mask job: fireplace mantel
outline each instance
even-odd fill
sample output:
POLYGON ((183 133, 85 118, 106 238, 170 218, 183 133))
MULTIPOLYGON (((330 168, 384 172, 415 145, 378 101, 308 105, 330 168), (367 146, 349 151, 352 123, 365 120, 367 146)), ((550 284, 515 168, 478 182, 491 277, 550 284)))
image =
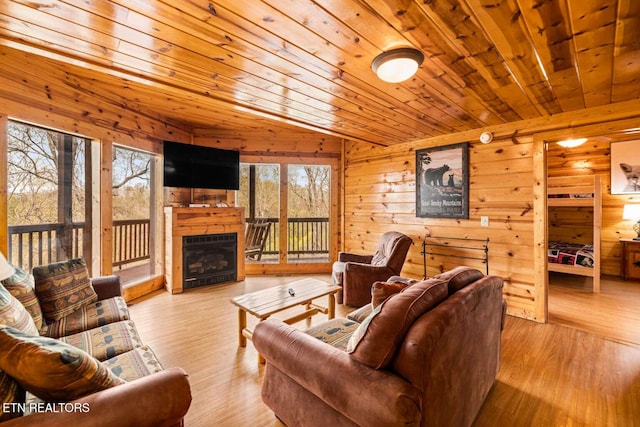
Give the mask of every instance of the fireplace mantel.
POLYGON ((244 208, 181 207, 165 207, 164 211, 165 217, 165 287, 170 293, 175 294, 183 292, 183 268, 182 237, 187 236, 223 233, 237 233, 237 281, 245 280, 245 260, 244 256, 245 244, 244 237, 245 227, 244 208))

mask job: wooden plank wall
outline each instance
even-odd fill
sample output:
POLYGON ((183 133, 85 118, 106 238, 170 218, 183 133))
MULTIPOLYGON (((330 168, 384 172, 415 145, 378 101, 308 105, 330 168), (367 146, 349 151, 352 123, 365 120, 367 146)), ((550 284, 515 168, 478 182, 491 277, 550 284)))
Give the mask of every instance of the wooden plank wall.
MULTIPOLYGON (((640 195, 612 196, 609 192, 609 143, 637 138, 637 119, 640 109, 638 103, 623 103, 605 108, 594 108, 538 120, 530 120, 487 128, 496 134, 494 141, 487 145, 477 143, 479 132, 454 134, 386 148, 349 141, 345 146, 343 245, 342 250, 369 253, 375 250, 378 237, 385 231, 396 230, 406 233, 414 240, 402 273, 407 276, 422 277, 421 244, 427 231, 434 235, 489 238, 490 273, 502 276, 505 281, 505 295, 509 314, 543 322, 547 319, 546 240, 546 176, 562 176, 586 173, 602 174, 603 196, 602 266, 604 274, 620 275, 620 237, 632 237, 631 222, 621 220, 624 202, 640 202, 640 195), (415 150, 470 141, 469 219, 463 220, 420 218, 415 217, 415 150), (577 136, 591 137, 589 144, 570 150, 561 149, 554 141, 577 136), (487 228, 480 227, 480 216, 489 216, 491 224, 487 228)), ((428 276, 455 265, 451 259, 428 259, 428 276)), ((570 222, 568 218, 562 216, 561 221, 570 222)))
MULTIPOLYGON (((534 301, 537 296, 534 281, 533 249, 534 245, 533 226, 534 218, 533 201, 533 138, 529 136, 516 138, 499 138, 487 145, 470 141, 469 160, 469 220, 449 219, 417 218, 415 214, 415 150, 429 147, 426 143, 384 148, 354 142, 347 144, 345 155, 346 161, 344 195, 345 213, 345 226, 344 245, 346 250, 365 253, 374 251, 378 238, 384 231, 397 230, 409 235, 414 241, 403 270, 403 275, 420 278, 423 274, 422 243, 425 233, 442 236, 470 238, 489 238, 490 273, 502 276, 505 280, 505 296, 508 302, 509 313, 527 318, 536 318, 534 301), (480 227, 480 216, 489 216, 489 227, 480 227)), ((452 258, 431 257, 427 261, 427 276, 433 275, 463 263, 452 258)), ((483 270, 484 266, 476 261, 462 261, 483 270)))
MULTIPOLYGON (((566 149, 553 142, 548 143, 548 176, 560 176, 590 174, 597 174, 601 176, 602 196, 602 205, 601 260, 602 274, 621 276, 621 246, 618 239, 636 237, 631 227, 633 221, 621 219, 624 203, 640 203, 640 195, 610 195, 610 142, 638 139, 623 133, 614 131, 603 135, 594 137, 580 147, 566 149)), ((551 216, 550 221, 558 225, 556 229, 560 236, 567 239, 585 243, 589 241, 592 230, 579 224, 589 224, 591 220, 592 210, 585 208, 577 208, 573 209, 563 208, 562 210, 550 211, 551 216)))
POLYGON ((194 129, 193 135, 195 144, 225 149, 234 149, 240 151, 241 156, 259 156, 266 157, 285 156, 291 158, 339 158, 342 151, 342 142, 341 138, 302 129, 280 127, 275 124, 272 130, 266 131, 247 129, 236 130, 220 129, 194 129))

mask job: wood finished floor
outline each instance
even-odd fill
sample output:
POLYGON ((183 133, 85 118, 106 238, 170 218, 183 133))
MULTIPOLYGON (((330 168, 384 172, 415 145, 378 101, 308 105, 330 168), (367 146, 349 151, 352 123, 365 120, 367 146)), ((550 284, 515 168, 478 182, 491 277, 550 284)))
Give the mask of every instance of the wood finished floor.
MULTIPOLYGON (((503 336, 502 365, 496 382, 475 422, 474 426, 640 426, 640 347, 610 340, 596 334, 552 323, 540 324, 508 316, 503 336)), ((237 310, 228 300, 234 296, 296 280, 296 276, 280 277, 251 277, 240 283, 203 287, 176 296, 160 291, 130 303, 131 316, 136 323, 143 341, 151 346, 165 366, 182 366, 190 375, 193 401, 185 422, 187 426, 283 426, 261 401, 260 392, 263 368, 257 364, 257 355, 251 343, 245 348, 237 347, 237 310)), ((337 305, 337 317, 346 314, 351 308, 337 305)), ((314 317, 314 323, 327 319, 323 314, 314 317)), ((273 317, 286 317, 290 312, 281 312, 273 317)), ((249 316, 248 326, 255 325, 255 320, 249 316)), ((329 281, 328 275, 312 276, 329 281)), ((297 327, 307 327, 302 321, 297 327)))
POLYGON ((640 282, 634 281, 625 281, 615 276, 604 276, 601 280, 601 292, 596 294, 592 292, 592 278, 559 273, 550 273, 549 280, 549 321, 600 335, 619 342, 640 345, 640 282))

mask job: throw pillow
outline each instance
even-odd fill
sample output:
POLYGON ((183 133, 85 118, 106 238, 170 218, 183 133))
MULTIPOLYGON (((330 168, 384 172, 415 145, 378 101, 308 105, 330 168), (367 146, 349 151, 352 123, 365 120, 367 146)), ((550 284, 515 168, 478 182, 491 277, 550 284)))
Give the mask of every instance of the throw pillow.
POLYGON ((434 278, 446 281, 448 284, 448 291, 450 295, 465 287, 469 284, 485 276, 484 274, 478 270, 467 266, 459 266, 442 273, 434 277, 434 278))
POLYGON ((36 396, 46 401, 68 401, 124 383, 121 379, 105 366, 86 352, 54 339, 28 335, 8 326, 0 325, 0 352, 4 355, 0 360, 0 369, 18 381, 22 387, 36 396))
POLYGON ((372 312, 358 328, 351 337, 347 346, 347 350, 355 360, 375 369, 380 369, 385 367, 390 363, 412 324, 423 314, 447 298, 448 294, 446 282, 435 279, 427 279, 416 284, 405 288, 399 293, 388 299, 378 306, 372 312))
POLYGON ((31 316, 25 308, 4 286, 0 285, 0 324, 11 326, 19 330, 32 335, 38 335, 38 330, 31 316))
POLYGON ((347 314, 347 318, 356 322, 360 324, 370 315, 373 309, 372 304, 367 304, 347 314))
POLYGON ((90 282, 86 265, 83 259, 79 258, 51 264, 44 266, 35 267, 33 271, 36 293, 42 309, 44 317, 47 322, 53 322, 62 318, 88 304, 95 302, 98 298, 90 282))
POLYGON ((374 309, 375 308, 384 302, 390 296, 398 293, 404 289, 407 285, 403 283, 397 282, 393 283, 387 282, 383 282, 377 281, 372 286, 372 298, 371 302, 374 309))
POLYGON ((36 327, 39 331, 42 327, 43 323, 42 309, 35 293, 35 284, 33 275, 26 272, 19 267, 15 267, 15 273, 10 277, 1 282, 10 293, 19 300, 29 313, 33 319, 36 327))

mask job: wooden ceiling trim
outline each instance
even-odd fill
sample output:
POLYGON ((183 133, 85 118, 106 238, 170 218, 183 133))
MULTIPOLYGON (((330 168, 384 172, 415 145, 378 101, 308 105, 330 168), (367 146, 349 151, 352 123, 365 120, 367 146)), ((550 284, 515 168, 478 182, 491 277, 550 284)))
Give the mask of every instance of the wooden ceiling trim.
POLYGON ((568 11, 564 2, 548 2, 532 4, 528 7, 523 7, 524 0, 517 0, 521 16, 526 26, 544 74, 546 74, 558 101, 563 111, 570 111, 586 107, 580 89, 580 82, 575 63, 576 55, 572 41, 572 34, 568 11))
MULTIPOLYGON (((35 67, 24 67, 21 72, 26 75, 35 70, 45 70, 47 77, 59 76, 52 81, 68 82, 68 86, 72 87, 88 96, 100 99, 119 108, 126 108, 144 114, 158 114, 158 111, 166 111, 188 107, 193 103, 193 109, 189 109, 189 113, 200 111, 202 115, 202 126, 227 125, 236 128, 246 127, 248 123, 255 126, 262 122, 271 125, 280 122, 282 127, 288 127, 285 120, 276 121, 263 119, 247 112, 236 110, 230 113, 229 105, 209 98, 204 98, 198 95, 187 95, 191 98, 185 98, 185 92, 171 87, 156 84, 152 87, 112 77, 113 82, 97 81, 91 71, 77 68, 73 72, 69 72, 69 66, 52 63, 46 66, 46 61, 42 61, 35 67), (119 91, 124 87, 136 94, 134 100, 123 98, 119 91), (158 90, 165 94, 167 102, 161 105, 157 103, 158 90), (216 118, 216 114, 226 117, 224 121, 216 118), (90 84, 80 84, 76 80, 90 82, 90 84)), ((22 52, 9 50, 14 55, 23 55, 23 59, 13 62, 22 63, 27 61, 30 55, 22 52)), ((307 127, 311 130, 323 133, 328 133, 319 128, 307 127)), ((164 118, 170 124, 173 120, 164 118)), ((333 134, 345 137, 333 131, 333 134)), ((7 49, 1 47, 0 51, 7 49)), ((297 129, 294 125, 291 129, 297 129)))
MULTIPOLYGON (((153 70, 156 74, 155 79, 162 79, 175 74, 186 80, 191 87, 199 87, 201 92, 207 93, 212 88, 204 86, 199 76, 203 74, 195 69, 192 73, 186 69, 167 69, 154 65, 154 59, 157 59, 157 54, 131 44, 123 40, 119 44, 117 50, 110 52, 114 63, 135 72, 149 75, 153 70)), ((288 94, 286 102, 280 97, 272 100, 258 98, 254 93, 260 89, 254 87, 247 91, 246 97, 237 96, 239 92, 235 91, 237 100, 249 107, 255 107, 269 111, 277 111, 283 103, 289 103, 289 109, 288 114, 302 121, 311 121, 324 128, 329 128, 334 124, 335 116, 330 112, 318 118, 306 111, 321 115, 322 110, 317 108, 309 108, 318 102, 311 102, 308 98, 299 100, 297 105, 293 100, 297 97, 293 91, 288 94), (249 90, 254 92, 249 96, 249 90)), ((401 138, 403 132, 384 127, 385 118, 381 116, 379 120, 371 121, 361 118, 361 126, 366 129, 372 123, 373 132, 379 133, 384 137, 391 139, 401 138)), ((180 52, 186 60, 187 68, 192 68, 198 66, 197 62, 203 59, 188 52, 180 52)), ((227 87, 221 82, 225 79, 218 79, 217 90, 222 93, 226 89, 229 97, 233 96, 234 90, 232 86, 238 82, 228 82, 227 87)), ((114 23, 114 27, 122 34, 129 34, 131 30, 114 23)), ((167 45, 156 47, 161 51, 172 51, 178 48, 167 45)), ((145 35, 136 33, 130 35, 143 39, 145 35)), ((253 76, 245 73, 243 83, 253 76)), ((225 64, 221 63, 215 65, 224 68, 225 64)), ((94 21, 100 20, 94 17, 94 21)), ((57 19, 49 19, 53 22, 57 19)))
POLYGON ((619 102, 627 99, 640 97, 640 3, 636 0, 618 0, 617 21, 615 32, 614 63, 614 71, 612 87, 612 102, 619 102))
POLYGON ((29 90, 24 90, 24 86, 19 88, 13 83, 16 77, 12 68, 6 67, 0 77, 0 105, 8 109, 4 111, 17 111, 16 118, 93 138, 102 137, 106 135, 118 135, 117 142, 130 144, 137 138, 147 139, 155 137, 160 140, 172 137, 184 141, 189 140, 187 130, 142 113, 132 114, 123 114, 122 109, 102 102, 92 97, 88 100, 82 94, 70 93, 69 89, 53 86, 48 82, 20 73, 19 77, 23 82, 28 81, 29 90))
POLYGON ((519 120, 521 117, 502 99, 497 95, 495 90, 474 66, 468 63, 465 56, 461 53, 455 51, 456 47, 448 42, 431 20, 426 18, 419 8, 409 0, 367 0, 368 3, 374 5, 375 10, 385 13, 384 17, 394 28, 413 40, 425 52, 426 60, 434 62, 443 70, 445 75, 456 76, 460 79, 460 86, 466 95, 473 93, 487 106, 489 112, 498 116, 507 121, 519 120))
POLYGON ((586 107, 609 104, 611 99, 611 87, 613 75, 613 53, 615 30, 616 9, 610 0, 591 0, 587 2, 580 0, 568 0, 570 14, 572 21, 575 49, 577 53, 577 59, 585 100, 586 107))
POLYGON ((472 13, 477 17, 483 28, 482 32, 492 34, 492 48, 500 52, 507 68, 517 83, 527 95, 529 99, 535 100, 534 106, 539 115, 558 114, 562 109, 553 92, 550 84, 538 61, 536 48, 533 44, 526 30, 526 25, 521 16, 521 12, 517 4, 512 4, 508 2, 503 2, 491 7, 483 7, 478 0, 467 0, 472 9, 472 13), (503 31, 496 31, 499 27, 503 31))
MULTIPOLYGON (((371 96, 366 90, 359 89, 357 85, 362 86, 360 82, 356 81, 350 84, 345 73, 340 80, 333 80, 340 83, 346 82, 352 91, 357 89, 358 93, 348 97, 348 102, 355 105, 354 109, 360 112, 363 108, 378 112, 383 117, 378 120, 385 120, 385 118, 393 118, 406 123, 408 127, 414 130, 421 130, 426 134, 430 134, 451 131, 452 128, 443 126, 443 120, 448 119, 446 117, 438 116, 434 118, 427 123, 423 120, 420 122, 416 122, 417 113, 412 117, 408 116, 406 121, 400 112, 403 104, 390 105, 384 109, 381 104, 367 101, 371 96)), ((224 9, 218 6, 216 19, 211 19, 207 18, 206 22, 208 26, 214 25, 224 27, 229 27, 238 33, 244 31, 240 28, 227 23, 227 20, 223 19, 222 20, 224 9)), ((282 48, 277 53, 295 51, 297 48, 278 39, 270 43, 275 47, 277 42, 282 48)), ((244 36, 255 39, 255 34, 260 31, 265 32, 265 31, 254 27, 252 23, 248 22, 245 24, 253 30, 242 34, 244 36)), ((192 16, 198 13, 204 13, 194 5, 189 6, 184 8, 183 12, 190 12, 192 16), (197 9, 191 12, 191 7, 197 9)), ((308 70, 300 68, 289 73, 298 77, 302 75, 309 76, 308 70)), ((306 55, 305 62, 310 56, 316 63, 320 60, 306 52, 298 51, 298 54, 306 55)), ((264 47, 265 44, 264 40, 252 40, 251 43, 257 43, 264 47)), ((230 40, 225 47, 228 48, 232 47, 233 43, 230 40)), ((257 58, 265 53, 258 53, 254 56, 257 58)), ((318 80, 318 84, 326 85, 323 81, 318 80)), ((387 97, 392 103, 395 98, 387 97)), ((189 26, 195 28, 195 22, 189 26)), ((211 31, 211 29, 207 28, 202 31, 211 31)), ((222 28, 221 31, 225 31, 228 28, 222 28)), ((230 38, 231 40, 235 40, 236 36, 230 38)), ((345 108, 342 104, 338 106, 345 108)), ((326 64, 322 64, 326 69, 326 64)), ((367 72, 372 74, 370 70, 367 72)))

